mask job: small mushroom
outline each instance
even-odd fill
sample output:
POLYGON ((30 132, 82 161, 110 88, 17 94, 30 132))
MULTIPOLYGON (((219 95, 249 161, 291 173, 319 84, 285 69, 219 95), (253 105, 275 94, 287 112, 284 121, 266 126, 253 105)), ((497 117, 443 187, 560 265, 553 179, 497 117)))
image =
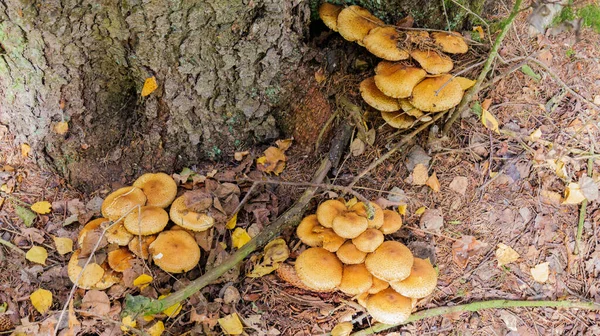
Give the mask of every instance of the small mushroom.
POLYGON ((303 219, 297 227, 296 232, 299 239, 305 244, 309 246, 314 247, 321 246, 323 243, 322 226, 320 225, 316 215, 313 214, 308 216, 303 219))
POLYGON ((450 75, 446 74, 440 76, 428 78, 417 84, 413 90, 413 95, 409 102, 421 111, 435 112, 439 112, 447 110, 459 104, 463 96, 464 92, 460 84, 450 75))
POLYGON ((433 50, 414 50, 410 52, 411 57, 417 61, 425 71, 429 73, 434 75, 438 74, 447 73, 453 69, 453 64, 452 59, 445 55, 437 51, 433 50))
POLYGON ((339 14, 337 20, 337 25, 338 31, 343 38, 351 42, 356 41, 359 45, 363 45, 362 42, 364 38, 369 32, 371 29, 385 25, 385 23, 371 14, 368 10, 356 5, 345 7, 339 14))
POLYGON ((325 2, 318 8, 319 16, 323 22, 326 26, 334 31, 338 32, 337 24, 337 20, 339 14, 343 8, 342 6, 336 5, 329 3, 325 2))
POLYGON ((126 246, 132 240, 133 236, 125 227, 122 220, 121 222, 114 224, 107 230, 105 234, 106 238, 109 243, 116 244, 120 246, 126 246))
POLYGON ((409 318, 412 310, 412 300, 396 292, 392 288, 388 288, 368 297, 366 304, 367 311, 376 321, 387 324, 397 324, 403 322, 409 318))
POLYGON ((402 243, 394 241, 385 241, 372 253, 367 256, 365 260, 365 264, 370 273, 378 278, 389 282, 394 281, 400 281, 406 279, 410 274, 414 258, 410 250, 402 243))
POLYGON ((101 279, 97 283, 93 285, 90 289, 99 290, 105 290, 109 288, 113 285, 120 282, 121 279, 117 273, 104 264, 102 266, 103 270, 104 268, 104 273, 101 279))
POLYGON ((344 265, 342 279, 338 289, 344 293, 350 295, 357 295, 364 292, 368 291, 371 287, 373 283, 373 277, 366 268, 364 264, 357 264, 353 265, 344 265))
POLYGON ((146 202, 146 196, 141 189, 133 186, 129 186, 118 189, 106 197, 101 206, 101 210, 102 216, 113 221, 117 220, 137 206, 143 206, 146 202))
POLYGON ((306 250, 299 255, 296 260, 295 267, 296 272, 301 281, 309 288, 318 291, 332 290, 338 287, 341 282, 343 270, 343 266, 339 259, 331 252, 319 247, 314 247, 306 250))
POLYGON ((379 230, 374 228, 369 228, 352 240, 353 244, 355 245, 358 250, 368 253, 375 251, 384 241, 384 237, 383 233, 379 230))
POLYGON ((90 221, 84 225, 84 226, 80 231, 78 235, 78 239, 77 242, 80 247, 83 243, 88 232, 100 228, 101 224, 102 224, 109 221, 109 219, 101 217, 90 221))
POLYGON ((399 129, 406 129, 412 127, 416 121, 416 118, 409 115, 405 112, 401 112, 395 111, 397 112, 381 112, 381 115, 384 120, 390 126, 399 129))
POLYGON ((358 202, 349 209, 354 212, 360 216, 367 218, 368 228, 380 228, 383 223, 383 211, 381 207, 377 204, 373 202, 370 203, 374 210, 373 218, 368 220, 368 215, 366 205, 362 202, 358 202))
POLYGON ((389 112, 396 111, 400 109, 400 104, 398 99, 390 97, 386 95, 376 86, 375 82, 374 77, 369 77, 361 82, 359 88, 362 97, 365 102, 372 107, 380 111, 389 112))
POLYGON ((108 251, 107 260, 108 258, 108 263, 111 269, 117 272, 123 272, 130 267, 130 261, 135 258, 133 254, 127 247, 122 247, 109 252, 108 251))
MULTIPOLYGON (((365 307, 366 309, 367 301, 370 295, 368 292, 364 292, 359 295, 356 296, 357 303, 363 307, 365 307)), ((375 278, 374 276, 373 278, 375 278)))
POLYGON ((170 175, 160 172, 158 173, 146 173, 139 177, 133 184, 133 186, 141 189, 147 198, 147 206, 154 206, 162 208, 166 208, 172 203, 176 196, 177 192, 177 185, 170 175))
POLYGON ((359 264, 363 263, 368 253, 359 250, 351 241, 346 241, 336 252, 337 257, 339 258, 341 262, 348 265, 353 264, 359 264))
POLYGON ((195 240, 190 234, 182 230, 171 230, 161 232, 156 239, 149 246, 149 251, 155 264, 166 272, 175 273, 179 273, 186 272, 194 268, 199 262, 201 253, 200 249, 195 240))
POLYGON ((162 231, 166 226, 169 220, 169 215, 163 208, 156 206, 142 206, 139 212, 135 210, 128 215, 126 217, 124 221, 124 227, 131 233, 135 235, 151 235, 162 231))
POLYGON ((345 212, 347 209, 346 205, 338 200, 327 200, 319 205, 317 209, 316 214, 318 220, 321 225, 326 228, 332 228, 333 219, 339 215, 345 212))
POLYGON ((379 228, 383 234, 388 235, 386 234, 391 234, 397 231, 401 228, 403 223, 402 218, 398 212, 391 210, 386 209, 382 212, 384 212, 384 224, 379 228))
POLYGON ((361 216, 354 212, 347 212, 334 218, 332 226, 333 231, 339 236, 347 239, 351 239, 355 238, 365 231, 368 227, 368 222, 365 217, 361 216))
POLYGON ((401 49, 397 47, 399 35, 394 26, 387 26, 385 27, 376 27, 369 31, 369 33, 364 37, 363 42, 366 49, 374 55, 385 60, 392 61, 397 61, 409 59, 409 53, 405 50, 401 49))
POLYGON ((390 285, 395 291, 407 297, 417 299, 426 297, 433 292, 437 284, 437 272, 431 264, 428 259, 414 258, 414 260, 410 275, 405 279, 401 281, 391 282, 390 285))
POLYGON ((387 96, 395 98, 406 98, 411 96, 413 88, 426 77, 427 73, 426 71, 420 68, 401 64, 397 64, 374 76, 375 83, 378 89, 387 96))
POLYGON ((214 219, 208 215, 203 213, 195 212, 191 210, 186 207, 185 202, 184 196, 181 196, 174 200, 171 206, 169 214, 172 221, 176 224, 182 227, 190 230, 199 232, 204 231, 210 228, 214 225, 214 219))
POLYGON ((468 52, 468 46, 463 37, 457 32, 448 33, 442 32, 432 32, 431 35, 435 42, 441 49, 443 52, 451 54, 462 54, 468 52))
POLYGON ((317 290, 310 288, 304 284, 297 274, 294 266, 284 263, 279 265, 276 271, 277 275, 283 280, 293 286, 299 288, 306 290, 318 292, 331 292, 335 290, 335 288, 327 290, 317 290))
POLYGON ((335 252, 344 244, 346 240, 335 233, 332 228, 324 228, 321 233, 322 239, 322 247, 330 252, 335 252))
POLYGON ((369 290, 368 291, 369 294, 375 294, 389 287, 390 285, 388 282, 377 278, 378 277, 373 277, 373 284, 369 290))

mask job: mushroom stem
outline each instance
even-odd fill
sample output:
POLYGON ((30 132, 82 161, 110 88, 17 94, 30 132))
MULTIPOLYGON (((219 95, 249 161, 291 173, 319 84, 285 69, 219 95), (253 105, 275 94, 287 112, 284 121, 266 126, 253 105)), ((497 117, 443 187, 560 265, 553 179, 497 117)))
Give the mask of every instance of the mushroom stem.
POLYGON ((406 321, 396 324, 386 324, 378 323, 369 328, 350 334, 353 336, 360 336, 369 335, 398 326, 418 321, 426 318, 455 313, 468 312, 476 312, 485 309, 507 308, 526 307, 542 307, 565 308, 574 308, 592 310, 600 310, 600 304, 592 302, 572 301, 563 300, 559 301, 538 301, 516 300, 489 300, 487 301, 480 301, 467 304, 452 306, 440 307, 423 310, 412 314, 406 321))

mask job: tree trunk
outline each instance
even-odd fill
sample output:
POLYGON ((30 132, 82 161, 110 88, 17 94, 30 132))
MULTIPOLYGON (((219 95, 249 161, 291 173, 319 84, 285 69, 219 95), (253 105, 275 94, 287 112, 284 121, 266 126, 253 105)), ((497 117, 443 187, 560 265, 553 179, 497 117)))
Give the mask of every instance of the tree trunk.
MULTIPOLYGON (((76 187, 91 190, 107 182, 123 181, 144 171, 161 170, 169 172, 205 159, 219 159, 252 144, 281 136, 279 129, 294 130, 294 118, 284 118, 291 99, 305 96, 293 83, 302 79, 298 69, 305 54, 311 3, 307 1, 253 0, 204 1, 200 0, 134 0, 128 1, 106 0, 0 0, 0 123, 7 125, 18 141, 30 144, 36 159, 58 170, 76 187), (140 93, 145 78, 156 76, 159 88, 147 97, 141 98, 140 93), (68 121, 69 131, 59 135, 54 129, 57 122, 68 121)), ((398 18, 399 13, 408 14, 410 0, 370 2, 365 5, 390 22, 398 18)), ((314 119, 307 138, 314 139, 330 112, 326 110, 314 119)), ((412 14, 440 9, 438 5, 414 8, 412 14)), ((314 115, 308 105, 307 116, 314 115)), ((316 98, 327 101, 322 94, 316 98)))

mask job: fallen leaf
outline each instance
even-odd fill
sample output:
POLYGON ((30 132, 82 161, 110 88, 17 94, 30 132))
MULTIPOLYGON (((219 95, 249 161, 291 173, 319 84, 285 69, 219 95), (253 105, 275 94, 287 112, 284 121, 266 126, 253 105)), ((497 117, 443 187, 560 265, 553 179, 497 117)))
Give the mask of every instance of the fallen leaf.
POLYGON ((285 163, 287 158, 281 149, 276 147, 269 147, 263 152, 264 156, 258 158, 256 162, 258 170, 268 173, 274 173, 275 175, 279 175, 285 167, 285 163))
POLYGON ((235 228, 237 223, 237 211, 226 224, 226 228, 231 230, 235 228))
POLYGON ((537 265, 533 268, 530 269, 531 273, 532 276, 535 281, 540 283, 544 283, 548 280, 549 274, 549 262, 545 262, 537 265))
POLYGON ((586 199, 578 183, 570 182, 565 190, 565 198, 562 204, 572 205, 573 204, 578 204, 585 200, 586 199))
MULTIPOLYGON (((81 302, 81 309, 87 312, 91 316, 95 315, 106 316, 110 311, 110 300, 108 296, 104 291, 96 290, 88 290, 84 296, 81 302)), ((83 313, 84 316, 87 313, 83 313)))
POLYGON ((428 186, 435 192, 439 192, 441 188, 441 186, 436 174, 436 172, 435 172, 427 179, 426 184, 428 186))
POLYGON ((480 39, 481 40, 483 40, 485 38, 485 34, 483 28, 480 26, 474 26, 473 29, 473 31, 477 32, 480 39))
POLYGON ((51 203, 47 201, 40 201, 35 203, 30 207, 32 208, 30 209, 39 214, 45 214, 50 213, 51 209, 51 203))
POLYGON ((15 212, 19 218, 23 221, 26 227, 31 227, 36 217, 37 217, 35 213, 24 207, 18 206, 20 205, 15 205, 15 212))
POLYGON ((353 156, 356 157, 361 155, 364 153, 366 146, 365 148, 365 143, 360 139, 359 138, 355 138, 352 142, 350 146, 350 150, 353 156))
POLYGON ((138 287, 141 289, 145 288, 146 287, 153 281, 153 277, 149 275, 145 274, 142 274, 136 278, 133 282, 133 285, 138 287))
POLYGON ((473 236, 463 236, 454 242, 452 246, 452 252, 453 260, 459 267, 464 268, 467 266, 469 258, 479 253, 486 247, 488 244, 475 239, 473 236))
POLYGON ((353 330, 353 326, 352 322, 341 322, 336 325, 331 331, 331 336, 349 336, 353 330))
POLYGON ((135 319, 128 315, 124 317, 123 316, 121 323, 120 329, 125 332, 129 330, 131 328, 135 328, 137 325, 137 323, 135 319))
POLYGON ((542 135, 542 132, 540 128, 537 129, 529 135, 530 140, 532 141, 536 141, 540 139, 542 135))
POLYGON ((189 209, 196 212, 201 212, 206 210, 210 208, 213 204, 213 196, 203 188, 204 189, 199 189, 187 191, 183 194, 185 206, 189 209))
POLYGON ((61 237, 53 237, 57 252, 61 255, 64 255, 68 253, 73 251, 73 240, 69 238, 61 237))
POLYGON ((481 120, 482 124, 487 128, 492 131, 493 131, 498 134, 500 134, 499 128, 499 124, 495 116, 486 109, 482 109, 481 120))
POLYGON ((31 146, 26 143, 22 143, 24 144, 21 144, 21 154, 23 158, 24 158, 28 157, 31 150, 31 146))
POLYGON ((400 204, 398 207, 398 213, 401 215, 405 215, 406 213, 407 205, 405 204, 400 204))
POLYGON ((579 184, 581 191, 585 198, 589 201, 593 201, 597 199, 599 191, 598 190, 598 186, 594 180, 594 179, 586 175, 584 175, 579 179, 579 184))
POLYGON ((238 313, 233 313, 217 320, 222 330, 226 333, 232 335, 238 335, 243 333, 243 326, 237 314, 238 313))
POLYGON ((409 151, 407 155, 406 161, 404 163, 408 171, 413 171, 417 164, 422 164, 427 167, 429 167, 429 163, 431 158, 423 148, 415 144, 409 151))
POLYGON ((262 261, 253 268, 253 269, 247 276, 251 278, 261 277, 265 275, 269 274, 278 269, 281 263, 285 261, 289 256, 289 249, 284 239, 279 238, 272 241, 267 244, 264 249, 263 254, 262 261))
POLYGON ((147 96, 156 90, 158 87, 156 80, 157 79, 153 76, 148 78, 147 78, 144 83, 141 93, 142 98, 143 97, 147 96))
POLYGON ((439 232, 443 228, 444 222, 443 215, 441 209, 426 209, 420 219, 420 227, 425 230, 439 232))
POLYGON ((319 68, 315 73, 314 75, 315 79, 317 82, 319 84, 326 80, 326 76, 324 74, 323 68, 319 68))
POLYGON ((427 208, 424 206, 423 206, 419 208, 415 211, 415 215, 419 216, 423 214, 427 208))
POLYGON ((246 230, 238 227, 233 231, 232 236, 232 246, 235 248, 240 248, 245 245, 245 244, 251 240, 251 238, 248 234, 246 230))
POLYGON ((47 250, 43 247, 39 246, 33 246, 26 254, 26 259, 30 261, 44 265, 46 260, 48 256, 47 250))
POLYGON ((54 125, 54 132, 60 135, 64 135, 68 130, 69 129, 68 122, 66 122, 62 121, 64 122, 59 122, 54 125))
POLYGON ((521 72, 530 77, 535 81, 538 82, 541 80, 541 75, 537 74, 529 65, 526 64, 521 67, 521 72))
POLYGON ((552 191, 546 190, 542 190, 540 193, 540 197, 542 202, 549 205, 560 206, 561 196, 559 193, 552 191))
POLYGON ((504 322, 507 328, 512 331, 517 331, 517 321, 518 323, 517 317, 510 313, 504 310, 500 310, 500 317, 504 322))
POLYGON ((464 196, 467 188, 468 186, 468 179, 467 177, 459 176, 455 176, 449 186, 450 189, 464 196))
POLYGON ((51 292, 45 289, 40 288, 30 294, 30 300, 35 309, 42 315, 48 311, 52 304, 52 299, 53 297, 51 292))
POLYGON ((151 327, 146 330, 147 333, 151 336, 161 336, 165 329, 164 324, 162 321, 158 321, 151 327))
POLYGON ((516 251, 509 246, 506 245, 502 243, 499 243, 495 252, 496 257, 498 262, 498 267, 511 263, 517 260, 520 256, 516 251))
MULTIPOLYGON (((174 317, 179 314, 182 308, 182 304, 181 303, 177 303, 163 310, 162 312, 166 315, 171 318, 174 317)), ((167 294, 165 295, 160 295, 158 298, 158 299, 162 299, 167 297, 171 294, 167 294)))
POLYGON ((412 184, 415 185, 425 185, 428 179, 428 170, 426 166, 422 164, 418 163, 415 167, 412 173, 412 184))

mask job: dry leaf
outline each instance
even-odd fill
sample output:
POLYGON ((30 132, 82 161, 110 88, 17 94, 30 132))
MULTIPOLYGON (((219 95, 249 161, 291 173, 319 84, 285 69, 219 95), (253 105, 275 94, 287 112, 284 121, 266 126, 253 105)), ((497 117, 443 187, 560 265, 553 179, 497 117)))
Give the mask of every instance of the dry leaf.
POLYGON ((439 192, 441 188, 441 186, 436 174, 436 172, 435 172, 427 179, 426 184, 428 186, 435 192, 439 192))
POLYGON ((232 236, 232 246, 235 248, 240 248, 245 245, 245 244, 251 240, 251 238, 248 234, 246 230, 238 227, 233 231, 232 236))
POLYGON ((143 97, 147 96, 156 90, 158 87, 156 80, 157 79, 153 76, 148 78, 147 78, 144 83, 141 93, 142 98, 143 97))
POLYGON ((206 210, 210 208, 213 204, 213 199, 212 195, 204 189, 199 189, 187 191, 183 194, 184 198, 185 207, 195 212, 201 212, 206 210))
POLYGON ((323 68, 319 68, 315 73, 314 75, 317 82, 319 84, 326 80, 326 76, 324 74, 323 68))
POLYGON ((450 189, 464 196, 467 188, 468 186, 468 179, 467 177, 459 176, 455 176, 449 186, 450 189))
POLYGON ((217 320, 222 330, 226 333, 232 335, 238 335, 243 333, 243 326, 237 314, 238 313, 233 313, 217 320))
POLYGON ((578 183, 571 182, 567 187, 565 190, 565 198, 562 204, 572 205, 573 204, 578 204, 585 200, 586 199, 578 183))
POLYGON ((121 323, 121 330, 125 332, 129 330, 129 328, 134 328, 138 325, 137 324, 136 320, 131 317, 132 316, 126 315, 128 316, 123 317, 121 323))
POLYGON ((229 229, 234 229, 236 227, 237 221, 237 211, 226 224, 226 228, 229 229))
POLYGON ((48 256, 47 250, 43 247, 39 246, 33 246, 26 254, 26 259, 30 261, 44 265, 46 260, 48 256))
POLYGON ((405 215, 406 213, 407 205, 405 204, 400 204, 398 207, 398 213, 401 215, 405 215))
POLYGON ((546 190, 542 190, 540 193, 541 201, 546 204, 551 205, 557 206, 560 205, 561 197, 562 196, 558 193, 553 191, 546 190))
POLYGON ((256 162, 257 162, 257 168, 261 171, 268 173, 274 173, 275 175, 279 175, 285 167, 285 162, 287 159, 285 155, 281 149, 276 147, 269 147, 264 152, 264 156, 258 158, 256 162))
POLYGON ((443 214, 441 209, 426 209, 422 215, 419 221, 420 227, 423 229, 431 231, 440 232, 444 224, 443 214))
POLYGON ((484 100, 481 104, 482 109, 488 110, 491 105, 492 101, 492 99, 488 98, 486 99, 484 99, 484 100))
MULTIPOLYGON (((163 310, 162 312, 166 315, 171 318, 179 314, 182 308, 182 304, 181 303, 177 303, 163 310)), ((159 300, 165 298, 169 296, 171 294, 167 294, 165 295, 160 295, 158 298, 159 300)))
POLYGON ((285 261, 289 256, 289 249, 286 243, 283 239, 279 238, 272 241, 267 244, 264 249, 263 255, 263 259, 260 264, 255 265, 254 269, 246 276, 253 278, 257 277, 261 277, 274 271, 278 269, 281 263, 285 261))
POLYGON ((141 289, 145 288, 146 287, 153 281, 153 277, 149 275, 145 274, 142 274, 136 278, 133 282, 133 285, 138 287, 141 289))
POLYGON ((492 131, 493 131, 498 134, 500 134, 499 128, 499 124, 495 116, 486 109, 482 109, 481 120, 482 124, 487 128, 492 131))
POLYGON ((579 179, 579 184, 581 191, 586 199, 589 201, 593 201, 597 199, 599 191, 598 190, 598 186, 594 180, 594 179, 586 175, 584 175, 579 179))
POLYGON ((363 154, 365 150, 365 143, 361 140, 359 138, 355 138, 352 142, 350 146, 350 150, 353 156, 357 157, 363 154))
POLYGON ((425 212, 426 208, 427 207, 423 206, 419 208, 415 211, 415 215, 419 216, 423 214, 425 212))
POLYGON ((536 141, 540 139, 542 135, 542 132, 540 128, 539 128, 532 132, 529 137, 531 141, 536 141))
POLYGON ((35 203, 31 206, 31 210, 39 214, 46 214, 50 212, 51 210, 51 203, 47 201, 41 201, 35 203))
POLYGON ((31 148, 29 144, 24 143, 22 144, 21 145, 21 154, 23 158, 24 158, 28 157, 31 150, 31 148))
POLYGON ((483 249, 487 247, 487 243, 482 242, 477 240, 472 236, 464 236, 454 242, 452 246, 452 252, 453 260, 460 268, 466 268, 469 258, 479 253, 483 249))
POLYGON ((353 326, 352 322, 341 322, 336 325, 331 331, 331 336, 349 336, 353 330, 353 326))
POLYGON ((73 251, 73 240, 69 238, 61 237, 53 237, 57 252, 61 255, 64 255, 68 253, 73 251))
POLYGON ((277 139, 276 144, 281 151, 285 152, 291 146, 293 142, 293 138, 291 138, 289 139, 278 140, 277 139))
POLYGON ((496 252, 495 252, 498 263, 498 267, 511 263, 517 260, 520 256, 516 251, 509 246, 506 245, 500 242, 497 246, 496 252))
POLYGON ((151 336, 161 336, 165 329, 164 324, 162 321, 158 321, 151 327, 146 330, 147 333, 151 336))
POLYGON ((413 176, 412 183, 414 185, 425 185, 428 179, 428 170, 426 166, 420 163, 415 166, 415 167, 412 173, 412 178, 413 176))
POLYGON ((535 281, 540 283, 544 283, 548 280, 549 274, 549 262, 545 262, 535 266, 535 267, 530 269, 531 273, 532 276, 535 281))
POLYGON ((30 300, 35 309, 41 314, 45 314, 48 311, 52 304, 52 294, 50 291, 40 288, 30 294, 30 300))
MULTIPOLYGON (((96 290, 88 290, 84 296, 81 303, 81 309, 88 312, 92 315, 96 315, 105 316, 110 313, 110 300, 108 296, 104 291, 96 290)), ((84 312, 83 315, 87 315, 84 312)))

